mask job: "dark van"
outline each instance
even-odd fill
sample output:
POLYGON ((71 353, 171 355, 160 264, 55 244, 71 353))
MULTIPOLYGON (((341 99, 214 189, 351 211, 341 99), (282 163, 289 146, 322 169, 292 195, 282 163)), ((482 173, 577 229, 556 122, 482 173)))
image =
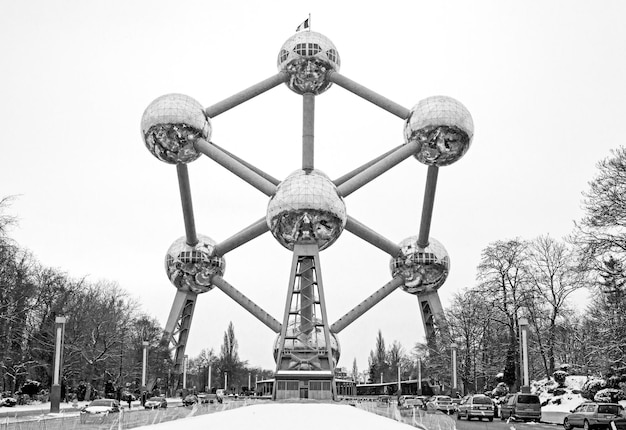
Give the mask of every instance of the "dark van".
POLYGON ((500 407, 500 418, 503 420, 513 417, 513 419, 539 421, 541 418, 541 409, 540 400, 537 395, 525 393, 515 393, 508 396, 505 402, 502 403, 500 407))

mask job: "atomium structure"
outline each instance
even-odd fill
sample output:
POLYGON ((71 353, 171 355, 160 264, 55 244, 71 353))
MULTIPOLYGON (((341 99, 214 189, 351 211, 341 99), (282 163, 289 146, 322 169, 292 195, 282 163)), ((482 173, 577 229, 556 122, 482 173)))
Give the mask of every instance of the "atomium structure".
POLYGON ((186 235, 175 241, 165 255, 165 272, 177 290, 163 337, 173 353, 176 373, 180 374, 197 296, 217 287, 248 311, 275 333, 274 356, 276 363, 273 399, 299 398, 332 399, 336 396, 334 371, 341 354, 337 334, 398 288, 417 297, 427 339, 432 339, 436 330, 446 330, 438 289, 444 284, 450 269, 450 259, 443 245, 429 236, 439 167, 450 165, 459 160, 469 148, 473 135, 473 123, 470 113, 460 102, 445 96, 428 97, 408 109, 339 74, 340 58, 337 49, 327 37, 312 31, 300 31, 285 41, 278 54, 278 73, 206 109, 191 97, 179 94, 168 94, 154 100, 145 111, 140 125, 146 148, 159 160, 176 166, 186 235), (302 165, 281 182, 211 141, 212 119, 244 102, 283 83, 303 99, 302 165), (404 143, 339 178, 332 180, 314 165, 314 98, 329 90, 335 84, 404 120, 404 143), (269 197, 266 215, 223 242, 217 243, 210 238, 196 233, 187 165, 204 154, 269 197), (345 199, 351 194, 401 162, 412 157, 427 166, 424 199, 418 234, 396 244, 347 214, 345 199), (390 255, 391 280, 331 325, 328 320, 320 264, 319 252, 334 244, 345 229, 390 255), (279 244, 293 252, 293 257, 282 323, 271 316, 224 279, 226 253, 269 231, 279 244))

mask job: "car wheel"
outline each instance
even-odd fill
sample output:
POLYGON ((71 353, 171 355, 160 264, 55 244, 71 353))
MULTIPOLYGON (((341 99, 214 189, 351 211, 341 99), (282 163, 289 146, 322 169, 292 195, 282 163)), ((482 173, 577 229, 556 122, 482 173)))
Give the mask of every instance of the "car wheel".
POLYGON ((583 425, 583 429, 586 430, 590 430, 591 427, 590 426, 588 421, 586 420, 584 420, 583 425))
POLYGON ((565 417, 563 424, 564 429, 567 430, 571 430, 572 428, 571 424, 570 424, 568 419, 566 418, 565 417))

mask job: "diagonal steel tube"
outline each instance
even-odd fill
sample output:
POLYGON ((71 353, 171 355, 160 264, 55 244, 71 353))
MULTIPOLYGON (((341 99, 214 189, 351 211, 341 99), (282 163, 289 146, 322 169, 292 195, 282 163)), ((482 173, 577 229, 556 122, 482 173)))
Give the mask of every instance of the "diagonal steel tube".
POLYGON ((335 180, 333 182, 335 186, 339 186, 343 184, 343 183, 357 175, 386 157, 394 152, 403 146, 403 144, 396 147, 381 155, 359 167, 335 180))
POLYGON ((196 150, 208 156, 216 162, 268 196, 272 196, 276 190, 276 186, 253 170, 217 148, 215 145, 203 139, 198 139, 193 143, 196 150))
POLYGON ((429 235, 434 203, 438 173, 438 167, 432 165, 428 167, 422 211, 420 227, 417 244, 420 247, 426 247, 429 243, 429 235))
POLYGON ((328 77, 330 81, 338 85, 364 99, 397 116, 403 119, 408 119, 410 112, 410 110, 359 84, 353 81, 337 72, 330 72, 328 77))
POLYGON ((389 170, 404 160, 415 154, 421 143, 414 141, 412 141, 401 146, 390 154, 348 180, 338 187, 338 191, 341 196, 345 197, 357 190, 383 173, 389 170))
POLYGON ((216 245, 214 252, 217 255, 222 256, 236 248, 250 241, 270 230, 267 224, 266 218, 264 217, 246 228, 220 243, 216 245))
POLYGON ((188 245, 193 246, 198 243, 198 239, 195 227, 194 217, 188 172, 187 165, 181 163, 176 165, 182 206, 186 237, 186 241, 188 245))
POLYGON ((280 181, 272 176, 253 165, 244 160, 218 145, 213 142, 210 143, 221 151, 234 159, 250 169, 270 182, 275 185, 279 185, 280 181))
POLYGON ((289 74, 281 71, 275 75, 248 88, 232 96, 205 109, 205 113, 209 118, 213 118, 218 115, 263 93, 287 81, 289 74))
POLYGON ((281 333, 281 324, 274 318, 248 298, 227 282, 219 275, 214 275, 211 280, 212 284, 221 290, 254 316, 260 321, 276 333, 281 333))
POLYGON ((332 332, 336 334, 340 332, 373 307, 404 283, 404 279, 398 275, 374 293, 338 320, 330 327, 332 332))
POLYGON ((400 246, 374 231, 369 228, 352 217, 348 216, 345 228, 347 230, 369 243, 387 253, 394 258, 397 257, 400 251, 400 246))

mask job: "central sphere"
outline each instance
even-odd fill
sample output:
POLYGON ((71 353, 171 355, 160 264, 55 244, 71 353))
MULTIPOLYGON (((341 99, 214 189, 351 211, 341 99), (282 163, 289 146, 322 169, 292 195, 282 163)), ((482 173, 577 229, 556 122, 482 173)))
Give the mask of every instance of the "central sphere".
POLYGON ((225 261, 223 257, 215 255, 215 241, 207 236, 202 235, 198 235, 198 243, 192 246, 187 244, 185 235, 178 239, 171 245, 166 254, 165 259, 165 267, 167 275, 174 286, 181 290, 197 293, 207 292, 213 288, 211 281, 213 275, 223 275, 225 268, 225 261))
POLYGON ((412 236, 402 241, 399 245, 401 249, 399 254, 396 258, 392 258, 390 262, 391 273, 393 277, 400 275, 404 278, 404 283, 401 287, 403 290, 411 294, 427 293, 436 290, 443 285, 448 275, 450 267, 450 259, 448 254, 442 244, 433 238, 429 238, 429 244, 425 247, 419 247, 417 236, 412 236))
POLYGON ((340 59, 337 50, 332 42, 322 34, 310 31, 303 31, 295 34, 284 43, 278 55, 278 70, 289 72, 290 76, 287 86, 293 91, 301 95, 307 93, 318 95, 327 90, 332 84, 328 78, 328 73, 332 71, 339 71, 340 65, 340 59))
POLYGON ((307 172, 303 170, 297 170, 280 183, 275 194, 269 201, 266 218, 267 224, 270 230, 279 243, 289 250, 293 250, 296 242, 312 240, 316 242, 320 251, 326 248, 336 241, 344 229, 347 218, 346 209, 343 200, 339 195, 336 187, 325 174, 317 170, 307 172))

